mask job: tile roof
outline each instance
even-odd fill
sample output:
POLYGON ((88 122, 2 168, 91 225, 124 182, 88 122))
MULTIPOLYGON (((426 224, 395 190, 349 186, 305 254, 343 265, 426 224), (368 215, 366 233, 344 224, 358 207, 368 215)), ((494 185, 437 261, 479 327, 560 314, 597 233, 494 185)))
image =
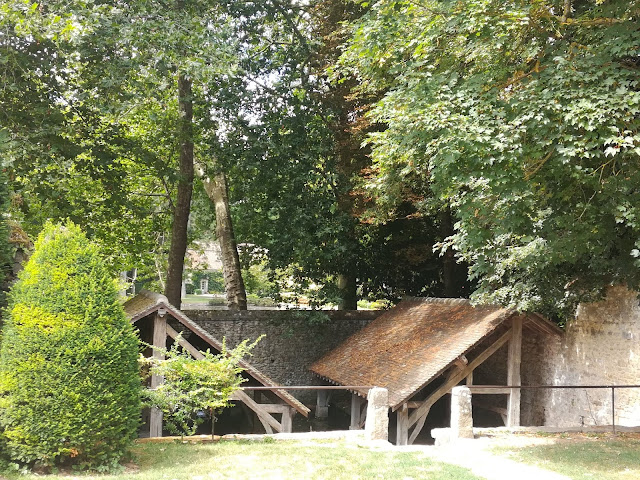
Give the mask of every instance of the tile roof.
MULTIPOLYGON (((408 298, 399 303, 396 307, 386 312, 333 350, 312 364, 309 370, 331 382, 347 386, 379 386, 389 389, 389 404, 395 409, 447 369, 458 358, 490 334, 506 320, 518 313, 512 310, 493 306, 474 307, 465 299, 408 298)), ((539 316, 526 315, 522 325, 528 330, 556 333, 561 330, 539 316)), ((357 393, 365 397, 368 389, 353 389, 357 393)))
MULTIPOLYGON (((222 342, 212 336, 178 309, 169 303, 165 296, 146 290, 142 290, 139 294, 127 301, 124 305, 125 313, 132 323, 153 313, 163 308, 176 320, 219 352, 222 350, 222 342)), ((241 360, 240 365, 245 371, 249 375, 260 383, 265 386, 278 386, 276 382, 245 360, 241 360)), ((285 390, 276 390, 272 392, 303 415, 307 416, 310 410, 303 404, 285 390)))

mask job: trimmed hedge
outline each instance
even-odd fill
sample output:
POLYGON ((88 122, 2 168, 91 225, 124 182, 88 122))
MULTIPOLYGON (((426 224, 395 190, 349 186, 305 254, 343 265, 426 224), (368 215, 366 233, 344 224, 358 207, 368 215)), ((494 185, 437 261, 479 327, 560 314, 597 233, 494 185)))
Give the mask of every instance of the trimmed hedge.
POLYGON ((63 226, 47 225, 36 243, 35 251, 9 294, 8 317, 3 329, 0 356, 0 439, 12 461, 31 466, 78 465, 82 467, 109 468, 116 465, 136 437, 140 419, 140 398, 141 390, 138 363, 138 339, 118 300, 116 284, 109 274, 96 246, 90 243, 77 226, 69 223, 63 226))
MULTIPOLYGON (((5 297, 6 279, 10 269, 11 263, 11 249, 9 243, 9 231, 5 214, 8 208, 8 188, 4 172, 0 170, 0 308, 3 308, 5 303, 5 297)), ((0 310, 0 326, 1 322, 2 313, 0 310)))

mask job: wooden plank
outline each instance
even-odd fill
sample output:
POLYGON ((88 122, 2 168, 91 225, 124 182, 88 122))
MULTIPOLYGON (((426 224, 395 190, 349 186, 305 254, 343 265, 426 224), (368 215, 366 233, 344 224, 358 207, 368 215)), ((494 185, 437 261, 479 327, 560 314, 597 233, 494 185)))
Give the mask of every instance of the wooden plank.
POLYGON ((471 385, 469 387, 471 394, 510 394, 512 390, 511 388, 503 387, 496 388, 480 386, 475 386, 471 385))
POLYGON ((409 426, 408 422, 409 416, 409 410, 408 406, 405 402, 396 412, 397 417, 396 440, 396 445, 399 446, 408 445, 408 432, 409 426))
MULTIPOLYGON (((203 359, 204 355, 197 349, 191 345, 188 341, 181 337, 177 340, 179 345, 190 353, 193 358, 198 359, 203 359)), ((175 340, 179 337, 179 333, 173 329, 170 325, 166 325, 166 331, 168 336, 175 340)))
MULTIPOLYGON (((523 327, 522 317, 513 317, 512 322, 512 335, 509 343, 507 373, 507 385, 521 386, 521 361, 522 339, 522 325, 523 327)), ((516 427, 520 426, 520 411, 521 389, 511 389, 509 396, 507 410, 507 427, 516 427)))
POLYGON ((315 415, 316 418, 328 418, 328 410, 329 396, 330 392, 327 390, 317 390, 317 399, 315 415))
MULTIPOLYGON (((165 359, 164 349, 166 349, 167 327, 166 316, 162 316, 157 313, 153 318, 153 324, 152 345, 158 348, 153 348, 152 357, 158 359, 165 359)), ((150 437, 162 437, 163 423, 163 416, 162 411, 154 407, 150 409, 149 425, 150 431, 150 437)), ((152 375, 150 381, 150 388, 155 389, 164 382, 164 377, 157 375, 152 375)))
POLYGON ((368 403, 365 399, 362 403, 360 418, 359 429, 364 429, 366 424, 367 411, 368 403))
POLYGON ((281 422, 282 428, 282 433, 292 433, 292 421, 293 415, 297 412, 292 407, 288 406, 282 413, 282 418, 281 422))
POLYGON ((281 414, 287 411, 291 408, 289 405, 285 404, 264 404, 257 402, 255 403, 258 403, 266 412, 274 414, 281 414))
POLYGON ((427 417, 429 412, 429 410, 427 410, 417 422, 408 440, 408 445, 412 445, 419 434, 423 428, 427 417))
POLYGON ((424 413, 429 411, 432 405, 439 399, 447 393, 471 372, 492 355, 509 340, 511 336, 511 330, 506 332, 489 347, 479 355, 464 368, 457 371, 448 378, 445 383, 435 390, 409 417, 409 426, 413 425, 421 418, 424 413))
POLYGON ((350 416, 350 430, 359 430, 361 421, 361 406, 364 400, 363 398, 356 394, 352 393, 351 401, 350 416))
MULTIPOLYGON (((282 432, 282 427, 281 423, 276 420, 272 415, 262 408, 262 406, 256 402, 244 392, 238 389, 234 394, 235 399, 243 402, 256 413, 259 419, 262 423, 267 425, 277 432, 282 432)), ((266 425, 264 430, 267 430, 266 425)))
POLYGON ((467 375, 466 380, 465 382, 467 386, 469 386, 473 385, 473 372, 472 372, 467 375))

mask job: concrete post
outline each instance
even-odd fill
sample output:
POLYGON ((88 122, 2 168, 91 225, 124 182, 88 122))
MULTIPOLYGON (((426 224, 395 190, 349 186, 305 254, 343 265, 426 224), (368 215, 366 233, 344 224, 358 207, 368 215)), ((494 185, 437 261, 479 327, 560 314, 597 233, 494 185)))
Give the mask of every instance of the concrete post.
POLYGON ((367 398, 368 402, 365 429, 365 440, 381 440, 388 441, 388 431, 389 417, 388 412, 389 408, 388 399, 388 390, 384 388, 375 387, 369 390, 367 398))
POLYGON ((470 389, 465 386, 457 386, 452 389, 451 394, 451 439, 464 438, 473 438, 473 426, 471 394, 470 389))

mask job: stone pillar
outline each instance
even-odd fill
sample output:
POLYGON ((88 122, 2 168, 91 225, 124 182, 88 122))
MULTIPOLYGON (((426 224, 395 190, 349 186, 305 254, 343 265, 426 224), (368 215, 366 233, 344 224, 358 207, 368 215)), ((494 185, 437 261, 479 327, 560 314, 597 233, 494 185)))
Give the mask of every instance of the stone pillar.
POLYGON ((457 386, 452 389, 451 394, 451 439, 464 438, 474 438, 473 433, 472 402, 471 403, 472 396, 469 388, 465 386, 457 386))
POLYGON ((375 387, 369 390, 367 398, 368 402, 365 429, 365 440, 381 440, 388 441, 388 431, 389 417, 388 412, 389 408, 388 399, 388 390, 384 388, 375 387))

